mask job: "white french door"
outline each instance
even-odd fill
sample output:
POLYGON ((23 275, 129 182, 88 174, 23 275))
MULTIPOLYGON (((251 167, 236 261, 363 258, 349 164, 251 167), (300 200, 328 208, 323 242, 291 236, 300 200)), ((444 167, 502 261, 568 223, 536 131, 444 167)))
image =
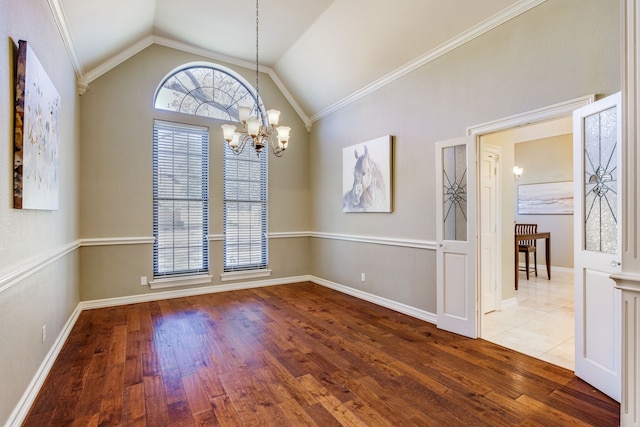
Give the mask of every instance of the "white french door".
POLYGON ((436 142, 436 201, 437 265, 437 326, 442 329, 473 338, 478 336, 477 304, 476 237, 476 160, 476 138, 472 136, 436 142))
POLYGON ((620 313, 621 295, 610 275, 621 271, 621 177, 621 97, 618 93, 574 111, 574 250, 575 346, 575 374, 619 402, 621 394, 621 317, 620 313))

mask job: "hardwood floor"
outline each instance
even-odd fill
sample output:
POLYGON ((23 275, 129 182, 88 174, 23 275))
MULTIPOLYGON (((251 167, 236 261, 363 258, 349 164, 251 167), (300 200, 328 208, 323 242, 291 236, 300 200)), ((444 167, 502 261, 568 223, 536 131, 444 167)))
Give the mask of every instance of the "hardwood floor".
POLYGON ((570 371, 482 340, 471 340, 439 330, 433 325, 310 283, 296 284, 214 294, 85 311, 80 316, 26 420, 24 426, 170 426, 216 425, 225 426, 508 426, 619 425, 619 405, 572 375, 570 371))

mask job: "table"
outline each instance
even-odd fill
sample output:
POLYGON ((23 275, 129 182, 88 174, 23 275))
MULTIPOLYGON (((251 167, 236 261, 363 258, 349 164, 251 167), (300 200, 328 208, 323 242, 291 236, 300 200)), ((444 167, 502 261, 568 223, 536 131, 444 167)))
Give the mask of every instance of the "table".
POLYGON ((516 234, 514 239, 515 243, 515 290, 518 290, 519 262, 519 253, 518 249, 520 241, 530 240, 545 239, 545 259, 548 277, 549 281, 551 277, 550 270, 550 232, 539 232, 532 234, 516 234))

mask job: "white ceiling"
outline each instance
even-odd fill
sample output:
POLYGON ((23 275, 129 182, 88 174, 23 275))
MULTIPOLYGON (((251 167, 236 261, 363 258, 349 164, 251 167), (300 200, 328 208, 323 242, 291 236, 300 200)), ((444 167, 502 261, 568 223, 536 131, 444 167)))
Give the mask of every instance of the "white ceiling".
MULTIPOLYGON (((358 93, 383 81, 393 75, 436 54, 445 47, 451 48, 540 3, 545 0, 260 0, 260 64, 267 67, 303 119, 316 118, 358 93)), ((151 43, 160 40, 204 52, 210 52, 212 56, 235 58, 242 63, 255 61, 255 0, 49 0, 61 26, 81 80, 91 80, 151 43)))

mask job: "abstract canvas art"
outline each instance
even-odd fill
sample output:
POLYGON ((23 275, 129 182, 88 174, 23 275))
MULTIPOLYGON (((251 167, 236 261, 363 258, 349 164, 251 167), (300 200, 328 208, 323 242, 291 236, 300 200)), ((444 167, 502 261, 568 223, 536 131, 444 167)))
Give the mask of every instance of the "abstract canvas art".
POLYGON ((563 182, 556 182, 536 184, 524 184, 518 186, 518 214, 573 214, 573 181, 567 181, 563 182))
POLYGON ((369 141, 343 148, 343 212, 392 212, 391 193, 391 167, 392 159, 391 154, 392 138, 390 134, 369 141))
POLYGON ((19 41, 16 79, 14 162, 14 208, 23 209, 57 210, 59 193, 59 129, 60 97, 49 77, 26 41, 19 41))

